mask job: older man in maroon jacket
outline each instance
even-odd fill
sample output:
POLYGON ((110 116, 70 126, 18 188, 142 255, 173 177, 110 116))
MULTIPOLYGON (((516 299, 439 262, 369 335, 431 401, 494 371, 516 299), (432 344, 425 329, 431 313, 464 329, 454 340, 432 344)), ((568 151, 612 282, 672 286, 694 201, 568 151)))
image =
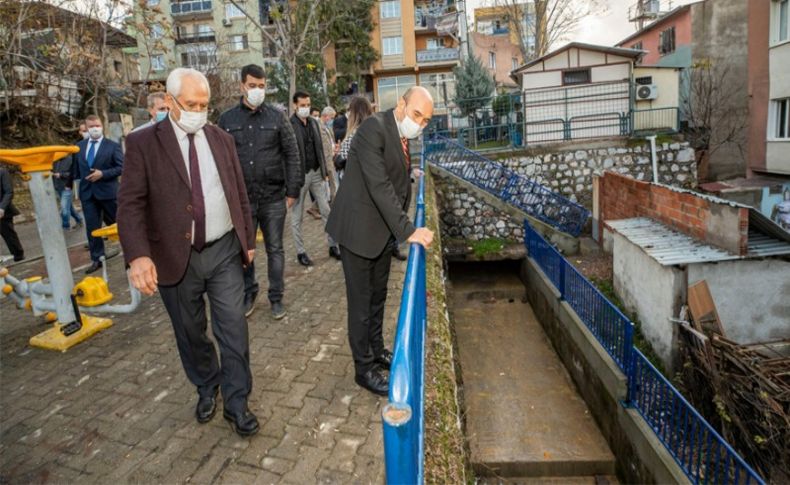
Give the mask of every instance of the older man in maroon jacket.
POLYGON ((169 118, 129 135, 117 217, 120 237, 132 284, 145 294, 152 295, 158 288, 172 322, 182 363, 188 378, 196 386, 199 397, 196 412, 198 423, 208 422, 216 413, 216 394, 221 387, 224 404, 223 414, 239 435, 248 436, 258 432, 259 424, 246 405, 252 382, 249 363, 248 332, 243 303, 244 290, 243 265, 249 264, 254 256, 255 236, 251 224, 251 214, 233 138, 222 130, 206 123, 210 92, 208 80, 197 70, 178 68, 167 79, 167 102, 170 108, 169 118), (219 345, 220 359, 206 333, 207 323, 204 294, 211 304, 213 334, 219 345))

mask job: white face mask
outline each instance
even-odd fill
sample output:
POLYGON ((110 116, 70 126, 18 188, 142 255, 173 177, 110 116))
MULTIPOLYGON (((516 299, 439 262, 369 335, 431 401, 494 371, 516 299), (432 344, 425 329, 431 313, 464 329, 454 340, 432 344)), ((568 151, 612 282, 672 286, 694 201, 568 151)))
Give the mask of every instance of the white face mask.
POLYGON ((247 103, 254 107, 258 107, 264 102, 265 96, 265 89, 258 88, 254 88, 247 91, 246 96, 247 103))
POLYGON ((423 128, 417 123, 408 116, 404 114, 404 119, 398 123, 398 127, 401 137, 409 139, 414 139, 419 137, 422 133, 423 128))
POLYGON ((297 110, 297 116, 303 119, 305 119, 309 117, 310 113, 310 107, 299 107, 297 110))
POLYGON ((180 112, 180 119, 176 122, 184 131, 190 134, 193 134, 200 130, 207 122, 207 111, 197 112, 190 112, 182 110, 180 112))
POLYGON ((101 138, 103 132, 103 128, 101 127, 91 127, 89 128, 88 129, 88 133, 89 137, 95 140, 101 138))

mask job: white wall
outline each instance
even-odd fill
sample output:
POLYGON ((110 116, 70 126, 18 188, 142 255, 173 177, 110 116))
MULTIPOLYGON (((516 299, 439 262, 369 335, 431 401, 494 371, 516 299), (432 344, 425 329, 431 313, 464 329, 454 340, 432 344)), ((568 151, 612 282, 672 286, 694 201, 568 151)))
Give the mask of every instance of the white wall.
POLYGON ((769 76, 770 82, 770 98, 774 99, 779 98, 790 97, 790 42, 788 42, 769 49, 769 68, 770 72, 769 76))
POLYGON ((685 273, 673 267, 662 266, 640 248, 619 234, 613 232, 613 275, 615 291, 629 310, 636 313, 642 325, 642 332, 664 364, 666 368, 671 368, 674 353, 676 334, 676 327, 668 318, 677 318, 682 301, 685 300, 684 288, 685 273))
POLYGON ((785 338, 790 338, 790 262, 774 259, 762 260, 727 261, 714 264, 696 264, 688 266, 688 284, 691 285, 700 280, 706 280, 709 287, 720 318, 728 338, 742 344, 785 338))
MULTIPOLYGON (((635 110, 654 110, 662 108, 680 108, 680 73, 678 69, 647 67, 634 67, 634 78, 649 76, 653 77, 653 82, 658 88, 658 97, 652 100, 635 101, 635 110)), ((638 112, 634 114, 634 128, 638 130, 663 129, 670 128, 675 130, 679 128, 677 124, 678 116, 677 110, 665 109, 660 111, 638 112)))
POLYGON ((618 81, 630 79, 630 64, 617 64, 613 65, 599 66, 591 68, 591 82, 596 83, 618 81))

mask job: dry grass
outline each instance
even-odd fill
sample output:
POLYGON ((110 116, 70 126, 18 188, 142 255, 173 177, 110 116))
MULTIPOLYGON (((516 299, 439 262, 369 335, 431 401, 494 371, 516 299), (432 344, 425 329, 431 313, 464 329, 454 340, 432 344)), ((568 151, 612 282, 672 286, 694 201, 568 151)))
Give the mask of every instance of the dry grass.
POLYGON ((470 471, 467 451, 461 425, 453 341, 447 308, 438 213, 432 181, 428 176, 425 195, 426 209, 426 226, 435 233, 434 245, 427 254, 426 265, 426 280, 428 305, 426 354, 425 421, 425 483, 469 483, 474 475, 470 471))

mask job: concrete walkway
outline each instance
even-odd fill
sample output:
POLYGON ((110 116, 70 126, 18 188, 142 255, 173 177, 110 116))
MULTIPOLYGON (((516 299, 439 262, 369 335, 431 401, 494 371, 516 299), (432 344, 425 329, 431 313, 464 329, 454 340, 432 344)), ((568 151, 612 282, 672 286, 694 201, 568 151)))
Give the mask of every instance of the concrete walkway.
MULTIPOLYGON (((347 343, 345 289, 340 263, 329 258, 321 223, 305 215, 305 243, 317 266, 307 270, 298 265, 286 220, 286 305, 290 315, 279 323, 270 319, 264 292, 255 313, 249 318, 251 362, 254 382, 250 405, 262 424, 259 434, 248 440, 237 437, 218 413, 211 423, 199 426, 194 419, 196 393, 183 374, 169 320, 159 297, 145 298, 137 313, 114 317, 114 326, 63 354, 28 347, 27 340, 49 326, 16 308, 9 299, 0 300, 0 483, 298 483, 382 483, 384 474, 380 406, 384 400, 358 388, 353 381, 353 365, 347 343)), ((386 311, 385 340, 392 343, 405 264, 394 260, 386 311)), ((128 301, 122 257, 109 260, 111 290, 120 304, 128 301)), ((43 273, 43 261, 16 264, 11 270, 15 276, 26 277, 43 273)), ((265 254, 258 249, 258 280, 266 287, 265 254)), ((25 245, 35 248, 35 231, 25 231, 25 245)), ((73 259, 84 259, 82 245, 72 248, 73 259)), ((85 275, 75 272, 75 280, 85 275)))
POLYGON ((456 331, 464 394, 466 421, 472 464, 478 476, 494 477, 493 483, 500 479, 517 479, 526 483, 594 483, 594 477, 614 475, 615 459, 592 417, 546 337, 530 306, 523 299, 525 289, 512 266, 477 264, 453 265, 450 270, 451 317, 456 331))

